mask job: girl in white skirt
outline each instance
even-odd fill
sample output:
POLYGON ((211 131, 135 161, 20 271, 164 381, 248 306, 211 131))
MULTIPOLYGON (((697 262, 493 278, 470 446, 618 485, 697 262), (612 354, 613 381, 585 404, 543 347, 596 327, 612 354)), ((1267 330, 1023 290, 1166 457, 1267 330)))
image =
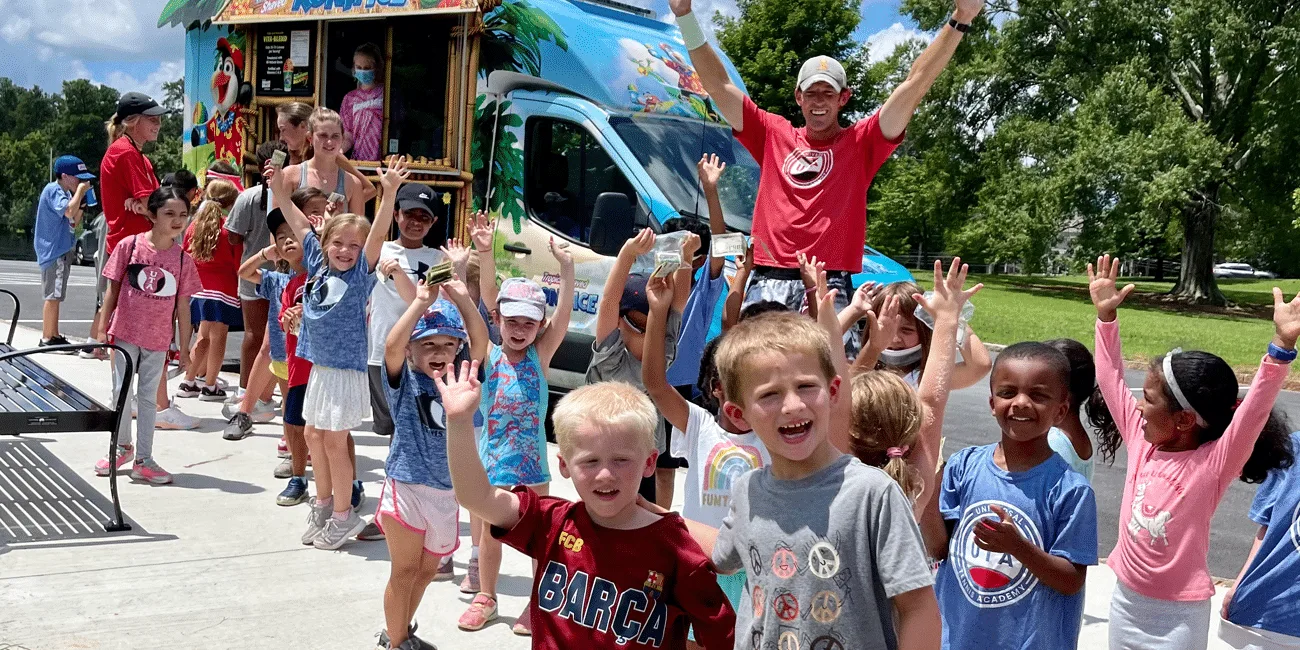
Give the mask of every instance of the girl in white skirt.
MULTIPOLYGON (((1204 650, 1208 643, 1211 595, 1215 594, 1207 563, 1211 517, 1232 481, 1260 482, 1289 457, 1288 429, 1271 410, 1293 359, 1300 332, 1300 297, 1285 303, 1280 289, 1274 288, 1275 335, 1244 400, 1237 405, 1238 382, 1229 364, 1209 353, 1176 351, 1154 360, 1144 382, 1142 400, 1136 400, 1125 383, 1116 310, 1135 286, 1116 287, 1120 260, 1104 256, 1089 268, 1091 298, 1097 310, 1095 360, 1098 385, 1117 427, 1127 451, 1127 475, 1120 516, 1119 540, 1108 561, 1118 580, 1110 611, 1110 649, 1115 650, 1204 650)), ((1111 443, 1101 431, 1103 449, 1111 443)))
POLYGON ((392 220, 396 190, 408 173, 406 160, 393 155, 379 176, 384 192, 371 227, 364 216, 348 213, 329 218, 318 236, 307 218, 289 198, 297 182, 268 164, 266 173, 287 222, 303 244, 304 261, 309 279, 304 294, 302 324, 296 354, 314 364, 308 382, 303 407, 307 441, 311 453, 317 496, 312 502, 308 529, 301 540, 322 549, 336 549, 365 526, 349 502, 355 473, 349 454, 350 431, 369 416, 369 390, 366 371, 368 351, 365 305, 375 281, 374 265, 392 220))

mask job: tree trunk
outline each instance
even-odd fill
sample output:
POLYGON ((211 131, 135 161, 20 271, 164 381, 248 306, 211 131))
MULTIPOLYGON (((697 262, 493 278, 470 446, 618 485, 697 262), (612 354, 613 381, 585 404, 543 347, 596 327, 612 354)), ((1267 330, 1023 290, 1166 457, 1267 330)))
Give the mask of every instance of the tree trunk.
POLYGON ((1219 290, 1213 274, 1215 233, 1219 208, 1218 202, 1219 186, 1216 184, 1203 189, 1200 198, 1183 208, 1181 217, 1183 222, 1184 242, 1181 257, 1181 267, 1178 281, 1169 294, 1189 303, 1221 306, 1227 304, 1226 298, 1219 290))

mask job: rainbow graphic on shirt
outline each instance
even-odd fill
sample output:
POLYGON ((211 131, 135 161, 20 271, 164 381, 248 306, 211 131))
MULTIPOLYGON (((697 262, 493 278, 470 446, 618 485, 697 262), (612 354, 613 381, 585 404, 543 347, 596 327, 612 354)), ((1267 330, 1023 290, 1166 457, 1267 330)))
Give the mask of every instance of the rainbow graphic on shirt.
POLYGON ((762 467, 762 457, 756 447, 748 445, 740 445, 730 442, 721 442, 713 446, 704 467, 702 505, 725 507, 729 506, 731 490, 735 480, 745 473, 762 467))

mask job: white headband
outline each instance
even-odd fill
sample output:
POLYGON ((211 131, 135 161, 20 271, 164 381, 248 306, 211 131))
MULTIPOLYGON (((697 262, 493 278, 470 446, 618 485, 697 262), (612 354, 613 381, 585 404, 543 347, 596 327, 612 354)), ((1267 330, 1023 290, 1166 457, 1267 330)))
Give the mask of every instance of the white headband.
POLYGON ((1172 365, 1172 359, 1174 355, 1182 352, 1181 348, 1176 348, 1164 357, 1163 362, 1163 371, 1165 378, 1166 384, 1170 389, 1176 400, 1183 409, 1188 411, 1195 415, 1197 424, 1203 428, 1208 426, 1206 422, 1198 412, 1192 407, 1179 386, 1173 372, 1172 365))

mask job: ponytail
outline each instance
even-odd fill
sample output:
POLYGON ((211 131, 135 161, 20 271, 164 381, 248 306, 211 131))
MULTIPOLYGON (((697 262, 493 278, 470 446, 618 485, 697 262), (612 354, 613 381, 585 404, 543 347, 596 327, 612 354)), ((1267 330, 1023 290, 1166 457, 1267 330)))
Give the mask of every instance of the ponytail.
POLYGON ((205 198, 195 217, 190 245, 190 251, 196 261, 208 261, 212 259, 222 233, 222 223, 225 212, 230 209, 239 193, 232 183, 222 180, 213 180, 208 185, 205 192, 205 198))
POLYGON ((106 123, 105 121, 105 127, 108 139, 109 147, 125 133, 125 125, 118 117, 115 112, 106 123))
POLYGON ((1240 475, 1240 481, 1247 483, 1262 483, 1272 470, 1285 470, 1293 466, 1295 461, 1294 455, 1298 450, 1292 449, 1291 430, 1287 417, 1281 411, 1273 409, 1240 475))
POLYGON ((1089 423, 1094 429, 1098 444, 1096 449, 1104 463, 1113 464, 1117 452, 1122 442, 1122 437, 1118 427, 1111 414, 1099 389, 1096 389, 1084 405, 1085 412, 1089 423))
POLYGON ((854 376, 851 386, 851 426, 850 452, 863 463, 880 468, 896 481, 910 501, 915 502, 923 490, 924 484, 920 469, 907 460, 909 450, 915 446, 925 408, 917 395, 898 375, 885 371, 871 371, 854 376))

